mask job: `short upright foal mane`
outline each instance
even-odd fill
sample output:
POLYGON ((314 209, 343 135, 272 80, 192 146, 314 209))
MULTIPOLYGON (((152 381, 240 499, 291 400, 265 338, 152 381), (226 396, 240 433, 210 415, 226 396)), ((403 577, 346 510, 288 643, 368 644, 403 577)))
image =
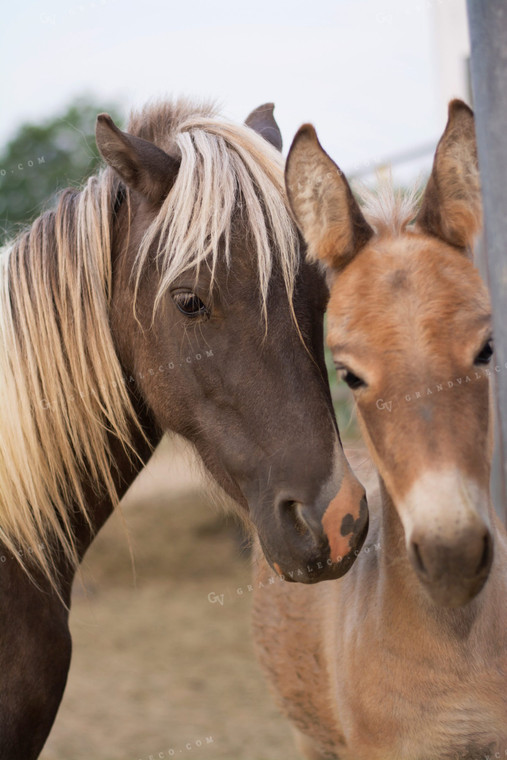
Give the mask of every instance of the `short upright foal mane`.
MULTIPOLYGON (((258 653, 285 713, 293 720, 304 755, 315 760, 482 760, 507 756, 507 532, 492 508, 489 488, 492 436, 488 363, 492 356, 490 306, 487 291, 468 256, 482 219, 473 114, 463 102, 453 101, 419 211, 413 199, 399 200, 391 190, 368 198, 361 209, 343 175, 322 149, 311 126, 302 127, 293 142, 286 169, 287 189, 296 218, 309 245, 309 254, 325 263, 331 283, 328 340, 337 369, 354 392, 361 428, 380 477, 380 497, 370 501, 371 519, 367 547, 348 574, 339 581, 310 589, 274 585, 257 591, 254 619, 258 653)), ((266 585, 267 568, 259 557, 258 578, 266 585)))

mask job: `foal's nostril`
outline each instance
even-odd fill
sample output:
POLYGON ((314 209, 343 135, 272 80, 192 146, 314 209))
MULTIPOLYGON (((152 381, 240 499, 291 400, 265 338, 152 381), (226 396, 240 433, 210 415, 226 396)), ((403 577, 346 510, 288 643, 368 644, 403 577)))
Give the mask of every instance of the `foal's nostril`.
POLYGON ((491 537, 489 533, 490 532, 486 532, 483 539, 483 549, 480 561, 475 574, 479 575, 485 571, 490 567, 492 559, 492 549, 493 549, 491 537))
POLYGON ((420 551, 419 546, 415 541, 412 545, 413 554, 415 561, 416 566, 419 571, 423 574, 427 574, 427 573, 420 551))
POLYGON ((486 530, 478 534, 472 530, 467 533, 465 531, 458 541, 439 542, 435 537, 426 538, 418 536, 411 541, 409 553, 412 564, 417 573, 426 581, 437 582, 443 581, 448 577, 460 578, 464 581, 472 582, 487 575, 491 566, 493 555, 493 543, 490 533, 486 530))

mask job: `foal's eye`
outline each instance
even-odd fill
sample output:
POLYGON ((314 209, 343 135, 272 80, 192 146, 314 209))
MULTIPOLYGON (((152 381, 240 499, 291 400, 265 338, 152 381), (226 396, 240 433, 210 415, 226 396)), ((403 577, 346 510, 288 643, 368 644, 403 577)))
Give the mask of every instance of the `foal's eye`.
POLYGON ((367 385, 360 377, 349 371, 346 371, 342 376, 344 381, 352 390, 356 390, 367 385))
POLYGON ((207 315, 208 311, 207 307, 199 297, 190 291, 183 292, 178 292, 173 295, 173 299, 180 312, 187 316, 192 317, 207 315))
POLYGON ((481 350, 477 355, 474 363, 477 364, 487 365, 490 361, 493 354, 493 342, 490 338, 484 345, 481 350))
POLYGON ((366 387, 366 382, 361 378, 342 365, 337 364, 336 368, 339 375, 344 381, 352 390, 356 390, 362 387, 366 387))

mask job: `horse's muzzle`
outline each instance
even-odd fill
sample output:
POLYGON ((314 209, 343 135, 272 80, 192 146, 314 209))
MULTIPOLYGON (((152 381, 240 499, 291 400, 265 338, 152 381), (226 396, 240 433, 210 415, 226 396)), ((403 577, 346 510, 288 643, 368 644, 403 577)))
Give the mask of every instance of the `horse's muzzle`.
POLYGON ((319 508, 318 504, 309 505, 290 499, 279 499, 275 504, 275 521, 270 530, 264 530, 258 525, 260 542, 267 560, 280 577, 290 582, 312 583, 339 578, 349 570, 359 553, 368 532, 368 509, 364 489, 349 471, 344 478, 338 494, 327 504, 319 508))

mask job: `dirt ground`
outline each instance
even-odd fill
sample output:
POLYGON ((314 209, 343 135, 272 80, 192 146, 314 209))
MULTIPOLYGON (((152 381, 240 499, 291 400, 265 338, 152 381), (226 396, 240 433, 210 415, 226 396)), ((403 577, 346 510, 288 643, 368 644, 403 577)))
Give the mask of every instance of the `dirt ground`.
POLYGON ((140 760, 175 757, 208 760, 284 760, 295 755, 289 725, 278 715, 253 656, 250 629, 250 565, 248 555, 241 552, 241 534, 235 523, 210 501, 197 477, 193 477, 167 444, 135 485, 123 509, 134 551, 137 575, 135 585, 124 528, 118 516, 112 517, 87 555, 83 573, 86 590, 76 581, 71 617, 74 652, 67 688, 55 725, 41 757, 45 760, 140 760), (223 603, 208 601, 223 594, 223 603))
POLYGON ((47 760, 166 760, 171 757, 193 760, 286 760, 297 757, 288 723, 278 713, 254 658, 250 628, 250 560, 242 548, 239 528, 213 503, 195 471, 189 470, 181 455, 166 442, 128 495, 123 510, 135 556, 137 576, 134 582, 125 529, 118 515, 113 517, 102 531, 87 556, 83 572, 84 586, 76 581, 71 616, 74 653, 66 692, 56 722, 41 758, 47 760))

